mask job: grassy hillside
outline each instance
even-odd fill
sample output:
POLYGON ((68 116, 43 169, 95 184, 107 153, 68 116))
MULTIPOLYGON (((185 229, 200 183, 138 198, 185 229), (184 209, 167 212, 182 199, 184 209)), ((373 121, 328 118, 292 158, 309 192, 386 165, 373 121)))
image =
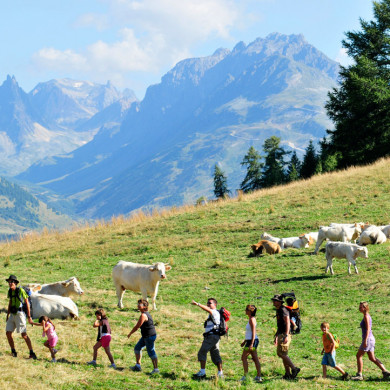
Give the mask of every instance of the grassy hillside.
MULTIPOLYGON (((389 244, 369 246, 369 259, 358 259, 359 275, 348 275, 346 260, 334 260, 335 276, 324 275, 326 261, 323 253, 312 255, 313 248, 299 250, 289 249, 276 256, 248 257, 250 244, 257 242, 264 231, 285 237, 316 230, 319 225, 335 222, 367 221, 377 224, 390 224, 390 160, 382 160, 374 165, 322 176, 219 203, 168 211, 149 216, 139 214, 130 219, 117 218, 109 224, 101 224, 61 234, 46 234, 26 237, 23 241, 0 245, 0 263, 3 267, 3 279, 14 272, 22 282, 50 282, 76 275, 86 293, 78 301, 80 321, 55 321, 60 340, 57 365, 49 364, 49 354, 43 346, 39 328, 27 328, 38 356, 38 361, 27 360, 27 349, 21 337, 15 337, 19 355, 17 359, 11 357, 5 335, 0 340, 0 387, 10 386, 29 389, 133 389, 137 387, 179 389, 237 388, 242 374, 240 343, 243 339, 246 320, 244 313, 246 304, 253 303, 260 307, 258 314, 259 349, 265 382, 261 385, 250 383, 245 388, 290 389, 314 389, 318 388, 363 389, 384 388, 390 384, 382 382, 380 371, 365 357, 364 375, 368 378, 364 383, 342 382, 334 369, 326 381, 321 378, 321 340, 320 323, 325 320, 331 322, 331 330, 339 335, 342 343, 337 353, 337 362, 351 374, 356 372, 355 355, 361 340, 359 302, 366 299, 370 302, 377 345, 376 354, 390 369, 389 346, 389 273, 390 261, 389 244), (161 376, 152 378, 146 374, 151 371, 151 362, 145 353, 143 359, 143 373, 132 373, 128 367, 134 364, 133 348, 139 336, 125 337, 140 315, 135 310, 138 294, 126 292, 124 299, 125 309, 118 310, 111 278, 111 269, 120 259, 148 264, 158 261, 169 262, 173 268, 161 284, 157 303, 158 311, 152 313, 158 329, 156 348, 160 362, 161 376), (224 361, 225 381, 219 383, 213 379, 198 383, 190 378, 198 370, 197 353, 202 340, 202 327, 206 314, 198 308, 190 305, 192 299, 205 303, 208 296, 213 296, 232 312, 229 339, 221 340, 221 350, 224 361), (283 369, 272 342, 276 322, 270 298, 275 294, 295 290, 300 302, 304 327, 300 335, 294 336, 290 356, 302 370, 298 380, 291 382, 282 381, 283 369), (96 330, 92 328, 95 308, 102 306, 107 310, 113 333, 112 349, 119 371, 110 370, 105 352, 99 351, 97 369, 84 364, 92 358, 92 348, 96 338, 96 330)), ((6 308, 7 285, 4 280, 1 307, 6 308)), ((208 361, 208 376, 216 373, 212 363, 208 361)), ((254 367, 251 363, 250 372, 255 375, 254 367)))

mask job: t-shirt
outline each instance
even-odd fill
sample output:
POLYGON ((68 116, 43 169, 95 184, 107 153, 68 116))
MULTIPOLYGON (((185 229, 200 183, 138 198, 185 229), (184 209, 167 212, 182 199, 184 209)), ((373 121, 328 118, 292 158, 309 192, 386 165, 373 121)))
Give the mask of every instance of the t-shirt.
POLYGON ((97 341, 100 341, 102 336, 107 334, 111 334, 111 331, 109 323, 107 319, 106 318, 101 320, 100 319, 100 324, 98 328, 98 332, 97 341))
POLYGON ((10 289, 8 292, 8 299, 11 299, 11 307, 19 308, 22 307, 23 302, 25 302, 25 299, 28 299, 28 295, 27 294, 23 288, 17 288, 14 290, 10 289), (22 301, 22 302, 19 300, 18 295, 22 301))
POLYGON ((208 333, 220 324, 220 314, 218 310, 214 308, 206 321, 205 326, 205 333, 208 333), (213 322, 210 317, 212 316, 213 320, 214 320, 215 324, 213 322))
POLYGON ((286 324, 284 318, 285 317, 287 316, 288 317, 288 321, 290 321, 290 315, 289 311, 286 307, 282 305, 276 312, 277 322, 277 334, 281 334, 286 333, 286 324))

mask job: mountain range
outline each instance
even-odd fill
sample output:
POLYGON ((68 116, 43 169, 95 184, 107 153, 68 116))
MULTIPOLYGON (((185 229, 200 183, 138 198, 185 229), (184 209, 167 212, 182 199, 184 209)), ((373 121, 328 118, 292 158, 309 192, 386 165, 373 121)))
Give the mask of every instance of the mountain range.
MULTIPOLYGON (((264 140, 272 135, 279 136, 285 149, 296 150, 301 156, 310 139, 318 141, 332 125, 328 119, 324 107, 328 91, 337 84, 339 65, 307 42, 302 35, 285 35, 274 33, 263 39, 259 38, 250 44, 238 43, 233 50, 219 49, 207 57, 183 60, 163 76, 160 83, 149 87, 143 100, 139 101, 130 93, 120 95, 110 83, 97 89, 91 87, 91 83, 68 80, 57 80, 40 84, 27 95, 19 91, 19 104, 25 108, 16 125, 26 118, 26 128, 33 133, 34 124, 38 123, 68 140, 69 151, 54 149, 39 161, 30 158, 23 166, 30 165, 25 171, 14 169, 17 179, 34 183, 73 200, 78 214, 88 218, 107 218, 119 214, 126 214, 138 208, 148 209, 195 202, 201 196, 213 196, 213 166, 218 163, 227 176, 229 188, 233 191, 238 188, 245 174, 240 164, 249 147, 253 146, 261 152, 264 140), (84 86, 81 94, 77 82, 84 86), (64 96, 56 91, 68 91, 64 96)), ((10 84, 17 90, 15 79, 8 78, 0 89, 0 115, 3 86, 10 84)), ((17 144, 8 131, 8 144, 17 144)), ((0 131, 6 127, 0 122, 0 131)))

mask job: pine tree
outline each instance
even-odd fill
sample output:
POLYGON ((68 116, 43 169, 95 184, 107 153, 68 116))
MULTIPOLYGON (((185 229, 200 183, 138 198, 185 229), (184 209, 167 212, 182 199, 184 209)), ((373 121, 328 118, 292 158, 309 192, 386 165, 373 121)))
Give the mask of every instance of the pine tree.
POLYGON ((300 177, 305 179, 310 177, 314 175, 317 167, 317 164, 318 160, 314 145, 312 140, 311 139, 307 148, 306 147, 306 152, 304 156, 300 172, 300 177))
POLYGON ((255 148, 251 146, 248 151, 241 163, 242 166, 246 166, 247 170, 247 173, 241 185, 241 190, 246 193, 252 191, 256 190, 261 188, 261 178, 262 174, 261 170, 264 164, 260 162, 262 157, 255 148))
POLYGON ((299 179, 300 172, 301 168, 301 163, 295 151, 294 151, 291 157, 287 170, 287 181, 289 182, 294 181, 299 179))
POLYGON ((368 22, 360 19, 361 31, 347 32, 346 38, 342 43, 348 54, 355 61, 351 66, 341 68, 340 77, 341 82, 339 88, 334 88, 329 95, 329 99, 326 105, 328 115, 333 121, 336 129, 332 131, 328 130, 332 155, 339 154, 338 163, 339 168, 352 165, 370 163, 383 156, 389 155, 390 151, 390 0, 374 1, 374 20, 368 22))
POLYGON ((227 186, 227 179, 224 173, 217 164, 215 164, 214 171, 214 193, 217 198, 223 198, 230 193, 230 192, 227 186))
POLYGON ((263 173, 261 179, 261 186, 265 188, 281 184, 286 182, 286 175, 284 171, 284 166, 287 164, 284 160, 284 156, 289 153, 279 146, 281 139, 275 136, 271 136, 270 138, 266 139, 263 146, 263 150, 265 154, 265 163, 263 169, 263 173))

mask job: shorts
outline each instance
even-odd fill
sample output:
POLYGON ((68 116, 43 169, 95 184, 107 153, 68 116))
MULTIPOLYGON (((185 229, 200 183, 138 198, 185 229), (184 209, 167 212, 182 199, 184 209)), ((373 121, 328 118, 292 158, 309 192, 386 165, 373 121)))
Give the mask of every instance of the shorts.
POLYGON ((101 343, 103 348, 109 347, 111 340, 111 335, 107 334, 109 335, 102 336, 100 340, 101 343))
POLYGON ((207 353, 210 352, 210 356, 212 361, 215 365, 217 365, 222 362, 222 360, 220 354, 219 347, 220 335, 211 334, 205 336, 202 344, 201 347, 198 352, 198 361, 206 361, 207 359, 207 353))
POLYGON ((49 346, 52 348, 54 348, 56 345, 58 341, 58 336, 54 336, 53 338, 49 339, 48 340, 49 346))
POLYGON ((286 342, 282 344, 282 341, 284 337, 282 334, 278 334, 280 335, 277 335, 277 353, 280 357, 280 355, 287 356, 288 354, 289 346, 291 342, 292 338, 290 333, 286 337, 286 342))
POLYGON ((155 349, 155 341, 157 337, 157 335, 152 335, 154 336, 145 337, 144 339, 142 336, 135 346, 134 349, 135 354, 141 354, 142 349, 146 347, 146 348, 148 355, 152 360, 157 359, 157 357, 155 349))
MULTIPOLYGON (((249 348, 251 344, 251 340, 245 340, 244 350, 247 351, 249 351, 249 348)), ((254 341, 253 345, 253 349, 256 350, 259 344, 259 340, 257 337, 254 341)))
POLYGON ((336 365, 336 359, 335 361, 336 354, 334 350, 332 353, 324 353, 322 361, 322 365, 330 366, 331 367, 335 367, 336 365))
POLYGON ((375 338, 374 336, 367 338, 367 347, 364 347, 362 342, 359 348, 359 350, 366 352, 374 352, 375 348, 375 338))
POLYGON ((15 314, 10 314, 8 320, 6 324, 6 331, 8 332, 12 332, 16 330, 17 333, 27 333, 26 322, 26 316, 24 312, 23 311, 19 311, 15 314))

